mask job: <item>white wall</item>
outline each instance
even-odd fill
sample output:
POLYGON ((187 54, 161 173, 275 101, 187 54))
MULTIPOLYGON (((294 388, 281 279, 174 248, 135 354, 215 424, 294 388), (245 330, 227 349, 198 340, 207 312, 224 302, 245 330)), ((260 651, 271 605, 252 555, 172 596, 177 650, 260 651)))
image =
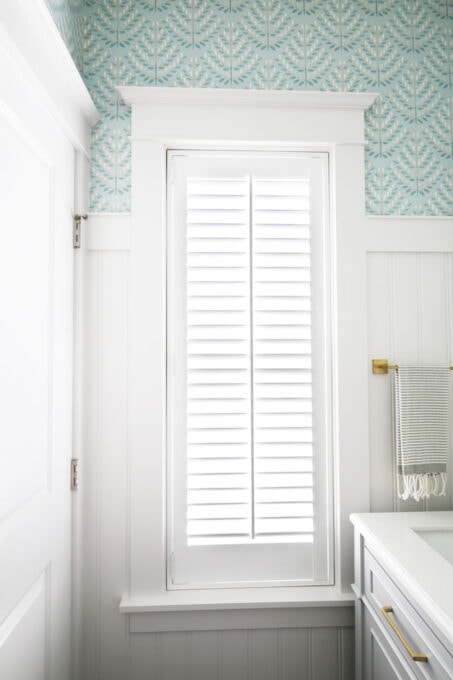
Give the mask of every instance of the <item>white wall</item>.
POLYGON ((81 270, 85 313, 79 359, 83 359, 82 395, 83 455, 81 462, 81 487, 76 499, 81 524, 79 528, 82 572, 80 581, 82 592, 79 637, 80 666, 78 680, 139 680, 143 679, 170 680, 241 680, 326 680, 331 678, 349 680, 353 677, 354 649, 353 607, 349 604, 328 609, 282 610, 270 617, 274 622, 277 615, 282 624, 277 628, 269 627, 269 612, 263 612, 259 627, 247 625, 248 612, 216 614, 207 621, 194 614, 192 624, 184 631, 148 632, 152 627, 118 611, 119 601, 129 588, 129 505, 131 462, 127 447, 128 410, 127 395, 128 368, 129 216, 94 215, 84 226, 81 270), (204 626, 209 630, 195 630, 204 626))
POLYGON ((371 511, 452 509, 452 475, 449 476, 449 487, 447 497, 430 499, 424 502, 400 501, 395 497, 392 471, 393 465, 391 442, 390 375, 372 375, 371 370, 371 358, 387 358, 390 364, 409 363, 453 365, 453 220, 449 218, 432 219, 428 218, 369 218, 367 226, 367 287, 369 378, 369 418, 371 511))
MULTIPOLYGON (((155 632, 118 610, 119 601, 126 591, 130 576, 128 518, 131 464, 127 448, 128 409, 127 396, 128 366, 129 216, 92 215, 85 228, 83 285, 86 314, 83 334, 84 376, 83 416, 85 436, 81 474, 82 488, 78 497, 83 524, 83 593, 82 664, 80 678, 114 680, 155 678, 159 680, 266 679, 353 679, 353 608, 344 606, 322 612, 314 609, 297 613, 283 610, 281 626, 268 628, 263 613, 263 628, 236 628, 240 623, 218 613, 213 630, 198 630, 155 632)), ((371 358, 388 358, 390 362, 421 361, 452 363, 453 315, 452 303, 453 249, 453 219, 389 219, 367 218, 366 225, 368 325, 368 366, 357 365, 352 369, 368 375, 370 427, 371 502, 373 511, 394 509, 390 425, 390 377, 371 374, 371 358)))

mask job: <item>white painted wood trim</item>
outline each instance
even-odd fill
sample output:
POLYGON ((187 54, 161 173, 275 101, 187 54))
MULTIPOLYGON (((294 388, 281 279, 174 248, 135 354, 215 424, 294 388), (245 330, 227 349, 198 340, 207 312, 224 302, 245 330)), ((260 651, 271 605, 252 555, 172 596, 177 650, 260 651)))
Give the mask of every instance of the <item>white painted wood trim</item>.
POLYGON ((120 603, 120 611, 127 613, 137 613, 167 611, 206 611, 230 609, 260 609, 320 607, 330 607, 345 606, 355 601, 352 593, 339 593, 335 587, 314 587, 307 588, 302 587, 284 588, 263 588, 225 589, 221 590, 211 589, 188 591, 190 590, 171 591, 162 595, 156 595, 151 598, 143 597, 124 597, 120 603))
POLYGON ((166 608, 159 611, 129 615, 129 633, 141 633, 215 630, 251 630, 268 629, 354 627, 354 614, 353 601, 350 606, 326 607, 313 606, 292 608, 237 609, 233 608, 212 611, 171 611, 166 608))
POLYGON ((366 248, 368 252, 453 252, 453 217, 408 217, 404 216, 376 217, 368 216, 365 225, 366 233, 366 248))
POLYGON ((76 150, 82 150, 88 157, 89 153, 89 130, 99 119, 98 113, 62 38, 54 23, 44 0, 4 0, 0 5, 0 48, 9 54, 26 77, 30 84, 40 95, 51 113, 76 150))
POLYGON ((87 220, 82 223, 82 249, 93 251, 105 251, 109 250, 120 251, 126 251, 130 250, 131 240, 131 216, 127 213, 89 213, 87 220))
POLYGON ((256 90, 244 89, 153 87, 127 86, 120 86, 116 88, 127 105, 131 106, 135 104, 158 105, 171 105, 188 106, 192 105, 213 106, 241 106, 316 109, 354 109, 363 111, 369 108, 379 95, 374 93, 348 93, 282 90, 256 90))
POLYGON ((264 144, 275 149, 307 150, 315 146, 317 151, 336 145, 361 145, 365 144, 363 114, 377 96, 357 93, 340 93, 252 90, 185 88, 144 88, 127 86, 118 88, 119 93, 132 107, 132 139, 136 142, 150 140, 162 142, 169 148, 179 148, 202 143, 204 147, 229 148, 262 148, 264 144), (148 116, 152 108, 152 122, 148 116))
MULTIPOLYGON (((337 594, 349 593, 353 575, 353 530, 348 518, 351 511, 368 511, 370 502, 369 477, 366 264, 364 161, 364 108, 347 108, 348 93, 336 97, 337 108, 287 107, 283 93, 281 107, 274 104, 282 93, 263 93, 270 103, 261 106, 226 104, 231 91, 225 92, 222 104, 206 106, 197 102, 197 95, 203 100, 205 91, 192 89, 187 96, 194 98, 181 115, 181 103, 133 103, 132 112, 132 214, 129 361, 130 408, 129 443, 131 474, 130 515, 131 566, 129 592, 123 595, 153 603, 155 597, 167 598, 165 574, 165 392, 165 254, 166 230, 165 225, 166 149, 194 146, 205 148, 217 143, 219 148, 288 148, 289 144, 298 149, 316 146, 330 153, 332 254, 331 258, 336 306, 332 331, 335 339, 334 376, 335 421, 334 430, 335 578, 337 594)), ((320 105, 316 93, 306 93, 305 103, 312 97, 320 105)), ((128 89, 120 88, 123 96, 128 97, 128 89)), ((366 105, 373 100, 365 96, 366 105)))

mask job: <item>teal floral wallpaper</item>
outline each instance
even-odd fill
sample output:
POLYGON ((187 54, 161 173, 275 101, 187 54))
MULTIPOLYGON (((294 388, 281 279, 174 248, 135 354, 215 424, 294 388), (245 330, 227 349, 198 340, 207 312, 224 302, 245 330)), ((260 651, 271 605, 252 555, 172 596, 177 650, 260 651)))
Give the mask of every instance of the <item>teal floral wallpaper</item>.
POLYGON ((46 0, 67 41, 102 118, 92 133, 92 209, 99 211, 126 211, 130 209, 130 113, 115 94, 115 84, 135 85, 379 92, 380 98, 366 116, 366 198, 368 215, 453 215, 453 0, 46 0), (80 25, 83 33, 83 55, 80 48, 80 25))

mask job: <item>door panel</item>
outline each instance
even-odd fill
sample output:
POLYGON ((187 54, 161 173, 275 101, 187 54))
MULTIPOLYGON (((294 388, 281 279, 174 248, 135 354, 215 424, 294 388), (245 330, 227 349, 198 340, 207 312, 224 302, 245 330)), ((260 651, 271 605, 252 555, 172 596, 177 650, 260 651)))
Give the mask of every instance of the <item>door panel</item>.
POLYGON ((2 345, 2 396, 8 417, 4 420, 0 435, 0 447, 4 454, 1 461, 2 493, 0 500, 0 518, 4 519, 37 494, 48 490, 48 467, 51 451, 49 438, 51 366, 50 347, 51 319, 50 292, 51 263, 50 241, 51 235, 49 191, 53 190, 49 167, 17 130, 4 117, 0 122, 2 157, 0 169, 0 185, 4 194, 2 201, 3 220, 1 257, 2 285, 1 341, 2 345))
POLYGON ((72 223, 74 172, 74 150, 46 110, 35 90, 16 72, 6 56, 0 54, 0 92, 0 182, 1 204, 0 285, 0 572, 0 675, 11 680, 66 680, 70 675, 70 464, 72 440, 72 223), (14 92, 10 87, 14 74, 14 92))

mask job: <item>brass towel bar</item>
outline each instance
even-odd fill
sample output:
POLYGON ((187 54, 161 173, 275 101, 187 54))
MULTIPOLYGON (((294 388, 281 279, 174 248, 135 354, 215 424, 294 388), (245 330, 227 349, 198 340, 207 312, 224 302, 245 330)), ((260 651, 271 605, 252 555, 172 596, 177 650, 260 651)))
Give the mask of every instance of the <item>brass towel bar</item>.
MULTIPOLYGON (((398 370, 398 365, 389 365, 387 359, 372 359, 372 370, 373 374, 387 374, 389 370, 398 370)), ((453 371, 453 366, 450 366, 449 369, 453 371)))

